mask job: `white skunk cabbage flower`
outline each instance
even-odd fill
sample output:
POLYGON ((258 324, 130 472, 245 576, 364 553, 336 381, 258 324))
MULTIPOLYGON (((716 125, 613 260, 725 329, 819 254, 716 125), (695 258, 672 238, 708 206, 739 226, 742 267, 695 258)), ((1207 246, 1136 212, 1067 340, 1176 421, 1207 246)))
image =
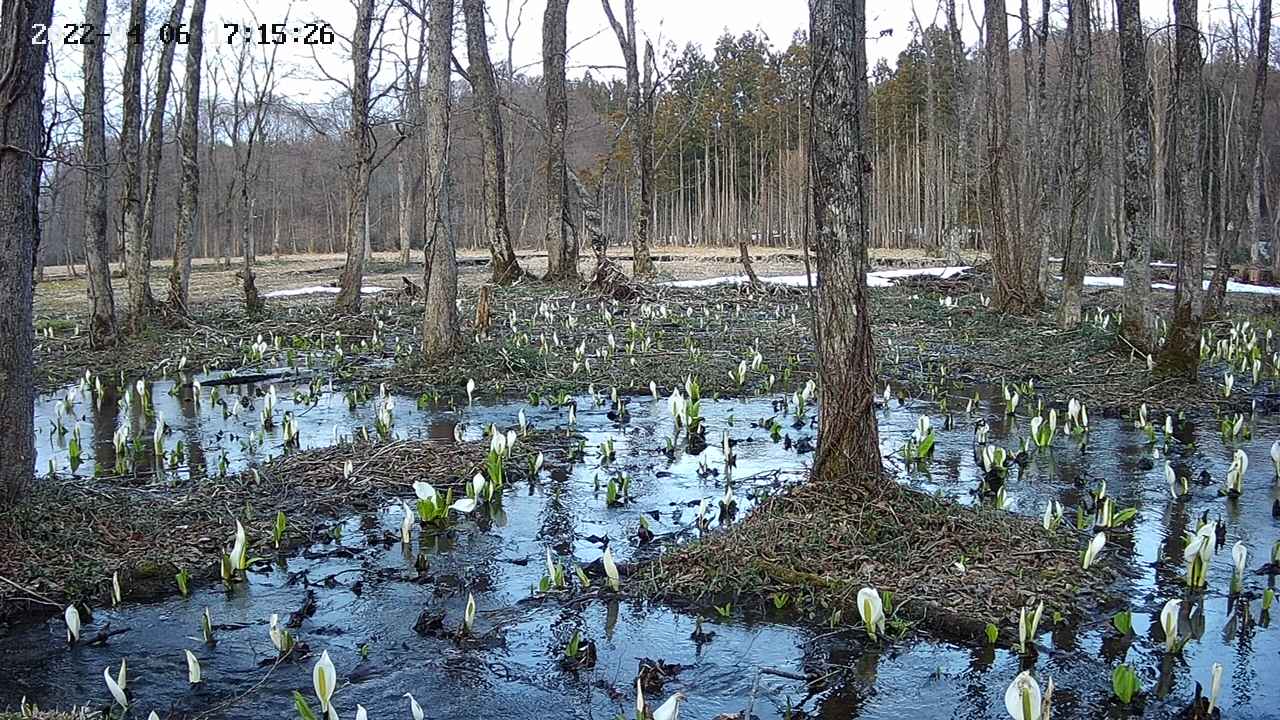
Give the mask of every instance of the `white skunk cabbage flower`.
POLYGON ((200 663, 194 654, 189 650, 184 650, 188 669, 188 679, 190 684, 194 685, 202 682, 202 675, 200 663))
POLYGON ((81 619, 77 608, 73 605, 69 605, 64 612, 64 617, 67 628, 67 638, 69 643, 74 643, 79 640, 81 631, 81 619))
POLYGON ((229 554, 229 556, 233 569, 242 570, 247 567, 247 534, 241 522, 237 520, 236 527, 235 537, 232 549, 229 554))
POLYGON ((474 380, 469 378, 466 384, 466 390, 468 398, 468 403, 470 406, 473 402, 473 398, 474 392, 476 388, 476 384, 474 380))
POLYGON ((274 647, 280 652, 284 652, 284 634, 280 626, 278 614, 274 613, 270 616, 269 625, 269 637, 274 647))
POLYGON ((312 677, 315 694, 320 701, 322 713, 331 713, 331 698, 337 686, 336 670, 326 649, 321 657, 313 667, 312 677))
POLYGON ((127 683, 127 661, 122 659, 122 662, 116 678, 112 677, 110 668, 104 668, 104 679, 110 693, 115 701, 123 709, 127 710, 129 705, 125 690, 127 683))
POLYGON ((477 473, 471 480, 471 491, 472 496, 478 499, 481 496, 485 489, 487 482, 481 474, 477 473))
POLYGON ((472 629, 477 611, 475 599, 473 594, 469 593, 464 612, 464 629, 469 633, 472 629))
POLYGON ((668 400, 668 408, 671 415, 678 420, 683 420, 686 413, 686 401, 684 397, 678 389, 674 389, 668 400))
POLYGON ((1005 704, 1007 712, 1015 720, 1040 720, 1042 709, 1042 693, 1039 684, 1027 671, 1022 671, 1008 687, 1005 694, 1005 704))
POLYGON ((1020 608, 1019 619, 1019 643, 1024 653, 1028 644, 1033 644, 1036 636, 1044 608, 1044 604, 1041 600, 1035 610, 1029 613, 1026 607, 1020 608))
POLYGON ((1106 536, 1104 532, 1098 532, 1090 541, 1083 554, 1082 568, 1088 570, 1096 560, 1106 543, 1106 536))
POLYGON ((1165 647, 1167 651, 1172 652, 1176 649, 1179 640, 1178 627, 1182 601, 1178 599, 1171 599, 1165 603, 1160 614, 1160 623, 1165 635, 1165 647))
POLYGON ((356 714, 356 720, 368 720, 368 716, 366 708, 362 705, 358 704, 356 714))
POLYGON ((408 546, 411 542, 412 529, 416 510, 407 502, 402 501, 403 509, 403 516, 401 526, 401 540, 404 545, 408 546))
POLYGON ((413 483, 414 492, 418 499, 428 501, 433 503, 437 500, 438 492, 431 484, 421 481, 413 483))
POLYGON ((1220 690, 1222 674, 1224 669, 1222 663, 1214 663, 1211 669, 1211 676, 1209 697, 1208 716, 1212 717, 1220 690))
POLYGON ((610 587, 616 592, 620 590, 620 576, 610 548, 606 547, 602 558, 602 562, 610 587))
POLYGON ((1243 578, 1245 574, 1248 554, 1247 548, 1241 541, 1237 541, 1232 548, 1232 555, 1235 575, 1239 578, 1243 578))
POLYGON ((681 703, 685 700, 685 694, 677 692, 672 695, 661 705, 653 712, 653 720, 678 720, 681 703))
POLYGON ((478 502, 473 498, 463 498, 455 501, 449 508, 463 514, 469 514, 477 508, 478 502))
POLYGON ((1207 574, 1208 566, 1212 558, 1216 541, 1217 522, 1211 520, 1194 533, 1187 536, 1184 551, 1184 560, 1188 566, 1188 583, 1194 587, 1203 587, 1207 574))
POLYGON ((923 415, 918 418, 916 427, 911 436, 913 441, 917 444, 921 443, 928 435, 931 429, 931 423, 928 415, 923 415))
POLYGON ((643 692, 641 678, 637 677, 636 682, 636 690, 637 692, 635 705, 636 707, 636 718, 643 718, 646 716, 645 709, 646 704, 643 692))
POLYGON ((1234 453, 1232 462, 1227 473, 1225 483, 1227 492, 1233 492, 1237 494, 1241 494, 1243 490, 1243 479, 1249 465, 1248 457, 1242 450, 1237 449, 1234 453))
POLYGON ((1280 477, 1280 440, 1276 440, 1270 448, 1270 456, 1273 462, 1277 476, 1280 477))
POLYGON ((882 600, 878 590, 868 587, 864 587, 857 593, 857 605, 859 614, 865 625, 869 634, 874 640, 877 636, 877 632, 884 633, 885 629, 885 619, 882 600))
POLYGON ((411 713, 414 720, 424 720, 425 714, 422 708, 411 693, 406 693, 402 696, 409 700, 411 713))
POLYGON ((651 381, 649 384, 649 389, 653 399, 658 401, 659 397, 658 389, 655 382, 651 381))
POLYGON ((1177 474, 1167 460, 1164 466, 1164 472, 1166 481, 1169 487, 1170 493, 1173 499, 1178 499, 1182 494, 1182 487, 1178 480, 1177 474))

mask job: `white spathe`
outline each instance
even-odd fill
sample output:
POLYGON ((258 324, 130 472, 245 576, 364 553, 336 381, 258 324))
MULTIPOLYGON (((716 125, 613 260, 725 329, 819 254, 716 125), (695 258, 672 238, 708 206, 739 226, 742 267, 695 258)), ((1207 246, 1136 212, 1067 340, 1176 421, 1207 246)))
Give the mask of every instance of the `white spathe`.
POLYGON ((1015 720, 1039 720, 1041 715, 1042 691, 1037 681, 1026 671, 1022 671, 1008 687, 1005 694, 1005 704, 1007 712, 1015 720))

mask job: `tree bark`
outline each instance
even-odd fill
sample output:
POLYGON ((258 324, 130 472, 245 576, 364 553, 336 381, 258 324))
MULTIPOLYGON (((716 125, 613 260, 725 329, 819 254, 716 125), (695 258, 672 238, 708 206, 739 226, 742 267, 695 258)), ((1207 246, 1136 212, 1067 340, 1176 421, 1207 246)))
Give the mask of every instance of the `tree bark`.
POLYGON ((1091 184, 1096 155, 1094 144, 1096 121, 1093 99, 1091 0, 1071 0, 1068 4, 1068 34, 1070 49, 1068 72, 1070 98, 1064 137, 1068 187, 1062 269, 1062 294, 1057 317, 1059 327, 1068 329, 1080 324, 1084 275, 1088 258, 1090 216, 1094 189, 1091 184))
POLYGON ((123 172, 121 208, 126 281, 126 325, 130 334, 137 334, 144 329, 151 302, 149 283, 149 251, 143 244, 141 191, 142 153, 140 140, 142 107, 142 69, 146 34, 146 0, 131 0, 129 22, 130 37, 127 43, 122 88, 123 111, 121 129, 120 153, 123 172))
POLYGON ((186 314, 188 305, 191 265, 199 200, 200 177, 198 156, 200 95, 203 52, 203 22, 207 0, 194 0, 189 25, 191 34, 184 67, 184 106, 179 133, 181 173, 175 230, 173 262, 169 277, 169 305, 174 312, 186 314))
POLYGON ((545 239, 548 255, 548 271, 545 279, 552 281, 578 280, 578 251, 576 235, 571 226, 568 202, 568 183, 565 154, 565 140, 568 118, 568 105, 566 89, 566 17, 569 0, 548 0, 543 20, 543 76, 547 122, 546 151, 545 239))
POLYGON ((1150 109, 1150 82, 1146 67, 1146 43, 1141 20, 1140 0, 1116 0, 1122 95, 1121 119, 1123 132, 1123 186, 1124 204, 1123 241, 1125 254, 1122 308, 1122 332, 1129 342, 1143 352, 1151 352, 1154 348, 1153 324, 1151 310, 1151 280, 1152 184, 1150 109))
POLYGON ((511 243, 507 214, 506 179, 506 164, 502 123, 498 99, 495 73, 489 54, 483 0, 461 0, 466 26, 469 72, 477 106, 477 115, 483 150, 482 194, 485 231, 491 255, 492 282, 501 285, 511 283, 523 278, 524 272, 519 265, 511 243))
POLYGON ((405 267, 409 265, 413 239, 413 224, 412 220, 413 204, 412 180, 409 176, 408 168, 409 158, 406 158, 407 152, 400 152, 397 158, 396 167, 397 191, 397 220, 399 240, 400 264, 405 267))
POLYGON ((634 0, 624 0, 624 25, 617 20, 609 0, 602 0, 603 8, 617 39, 624 58, 627 95, 627 108, 625 121, 628 125, 631 148, 632 176, 628 189, 628 201, 633 214, 630 234, 633 253, 633 274, 637 276, 653 274, 654 268, 649 251, 649 228, 653 199, 652 104, 652 48, 647 44, 644 69, 645 81, 642 87, 638 54, 638 43, 635 23, 634 0))
POLYGON ((32 24, 51 24, 53 0, 6 0, 0 6, 0 88, 0 301, 5 309, 0 320, 0 410, 0 499, 0 503, 9 508, 20 498, 33 475, 35 461, 33 332, 33 265, 40 238, 38 191, 44 132, 42 112, 47 46, 30 43, 32 24))
POLYGON ((873 400, 873 353, 866 285, 868 228, 867 186, 871 169, 864 145, 868 127, 866 112, 865 0, 810 0, 812 107, 811 167, 816 249, 819 281, 815 327, 819 362, 821 430, 814 468, 815 477, 844 481, 852 476, 871 482, 882 470, 873 400))
POLYGON ((1202 174, 1203 123, 1206 110, 1202 77, 1203 59, 1201 55, 1196 0, 1174 0, 1175 30, 1173 84, 1169 117, 1171 180, 1169 210, 1173 246, 1178 260, 1173 315, 1166 342, 1157 362, 1162 374, 1194 378, 1198 369, 1200 332, 1203 317, 1202 294, 1204 247, 1201 186, 1202 174))
POLYGON ((457 308, 457 267, 452 225, 449 221, 447 200, 450 188, 448 162, 451 102, 450 89, 454 0, 433 0, 430 7, 427 68, 425 99, 424 208, 427 234, 424 251, 424 290, 426 297, 424 313, 422 352, 427 357, 441 357, 459 345, 461 340, 457 308))
MULTIPOLYGON (((84 199, 84 242, 86 261, 87 289, 90 306, 89 334, 91 348, 104 348, 115 343, 116 327, 114 299, 110 276, 110 246, 107 235, 107 195, 108 173, 107 168, 104 111, 104 61, 105 41, 83 44, 84 98, 82 125, 85 174, 84 199)), ((86 7, 86 22, 97 27, 106 27, 106 0, 88 0, 86 7)))
POLYGON ((1228 183, 1237 200, 1230 204, 1230 213, 1225 235, 1218 249, 1216 264, 1206 299, 1206 315, 1212 317, 1218 315, 1224 303, 1232 259, 1242 233, 1250 221, 1248 197, 1252 194, 1252 179, 1258 155, 1263 109, 1265 104, 1271 33, 1271 0, 1259 0, 1257 11, 1259 19, 1257 42, 1258 53, 1255 63, 1254 84, 1250 107, 1241 141, 1241 154, 1228 183))
POLYGON ((360 309, 361 291, 366 262, 368 193, 372 166, 372 131, 369 125, 371 79, 369 75, 371 38, 373 17, 373 0, 360 0, 357 11, 356 25, 352 38, 351 58, 353 65, 350 124, 346 133, 347 156, 346 173, 347 206, 345 239, 346 261, 339 283, 336 306, 339 310, 355 313, 360 309))
POLYGON ((1044 303, 1039 288, 1039 256, 1029 251, 1029 244, 1015 235, 1021 227, 1019 195, 1016 180, 1018 176, 1009 147, 1011 132, 1010 120, 1012 103, 1010 78, 1007 17, 1003 0, 985 0, 986 43, 984 52, 988 90, 987 105, 985 182, 987 193, 986 221, 993 263, 994 303, 1001 311, 1017 314, 1031 314, 1044 303))
MULTIPOLYGON (((146 262, 148 279, 150 270, 150 257, 154 242, 157 192, 162 154, 166 105, 172 78, 172 64, 178 42, 163 42, 157 73, 154 100, 149 121, 145 147, 145 174, 143 182, 142 201, 141 245, 146 262)), ((181 22, 186 0, 174 0, 167 22, 168 28, 177 28, 181 22)), ((148 307, 153 303, 148 280, 146 287, 148 307)))

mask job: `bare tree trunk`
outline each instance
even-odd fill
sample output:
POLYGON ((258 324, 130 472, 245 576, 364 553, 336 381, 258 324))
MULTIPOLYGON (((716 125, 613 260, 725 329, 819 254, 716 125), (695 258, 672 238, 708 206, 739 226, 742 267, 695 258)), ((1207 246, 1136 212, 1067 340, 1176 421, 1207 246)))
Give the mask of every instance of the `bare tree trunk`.
POLYGON ((126 45, 126 54, 122 86, 123 108, 120 149, 121 161, 124 171, 121 203, 123 239, 127 288, 126 301, 126 323, 129 333, 134 334, 143 331, 150 308, 151 296, 149 286, 149 251, 143 244, 141 194, 142 155, 140 142, 142 104, 142 69, 146 31, 146 0, 130 0, 129 28, 139 29, 126 45))
POLYGON ((483 150, 482 190, 485 230, 491 254, 492 281, 499 285, 511 283, 523 278, 524 272, 519 265, 511 243, 507 214, 506 181, 506 165, 501 115, 499 109, 495 72, 489 56, 483 0, 462 0, 466 28, 470 79, 473 86, 483 150))
POLYGON ((253 215, 253 203, 250 196, 250 183, 246 177, 240 184, 240 201, 241 211, 240 244, 242 252, 242 266, 240 271, 246 310, 247 314, 254 315, 260 313, 264 307, 264 302, 257 290, 253 268, 254 259, 251 235, 251 227, 253 215))
POLYGON ((655 185, 655 159, 653 143, 653 121, 655 105, 654 86, 656 71, 653 46, 646 40, 641 101, 636 121, 639 165, 637 174, 638 184, 638 205, 635 209, 634 230, 632 238, 633 264, 633 274, 638 277, 653 274, 656 270, 650 255, 655 185))
POLYGON ((1202 137, 1205 104, 1196 0, 1174 0, 1175 23, 1174 72, 1170 111, 1171 181, 1169 210, 1173 244, 1178 260, 1173 315, 1165 345, 1158 359, 1161 373, 1194 378, 1198 369, 1200 333, 1203 315, 1202 296, 1204 245, 1201 187, 1202 173, 1201 161, 1202 137))
MULTIPOLYGON (((164 131, 165 113, 172 76, 172 64, 178 42, 163 42, 157 73, 154 100, 151 110, 145 146, 145 175, 143 180, 141 238, 142 255, 146 258, 147 278, 150 272, 150 255, 154 244, 157 190, 161 165, 164 131)), ((167 22, 167 27, 176 29, 180 25, 186 0, 174 0, 167 22)), ((146 287, 148 310, 153 303, 148 280, 146 287)))
POLYGON ((425 199, 424 206, 427 234, 424 251, 424 291, 426 295, 423 330, 422 353, 428 357, 440 357, 461 343, 457 306, 457 266, 452 224, 449 220, 447 201, 450 188, 448 161, 450 111, 451 105, 450 86, 454 0, 431 0, 430 11, 425 107, 426 122, 424 163, 425 199))
POLYGON ((412 220, 413 204, 412 182, 407 169, 408 162, 407 151, 398 154, 396 168, 397 190, 397 216, 399 240, 400 262, 402 266, 409 266, 412 244, 413 224, 412 220))
POLYGON ((547 122, 546 143, 546 166, 545 233, 548 256, 547 281, 577 280, 579 276, 577 239, 570 219, 568 201, 568 184, 564 146, 568 117, 568 106, 565 75, 566 55, 566 17, 569 0, 548 0, 543 21, 543 76, 547 122))
POLYGON ((984 0, 986 31, 985 56, 988 91, 987 105, 986 152, 987 220, 993 263, 995 305, 1006 313, 1028 314, 1039 308, 1043 301, 1038 285, 1038 254, 1033 258, 1023 238, 1015 236, 1021 226, 1019 219, 1020 202, 1010 146, 1011 98, 1007 18, 1003 0, 984 0))
POLYGON ((624 25, 617 20, 609 0, 602 0, 603 8, 616 36, 624 58, 627 94, 626 122, 629 129, 631 144, 632 173, 628 200, 633 214, 630 234, 633 252, 633 274, 637 276, 652 274, 654 269, 649 253, 649 220, 652 209, 652 47, 646 47, 644 87, 641 82, 634 8, 634 0, 624 0, 624 25))
MULTIPOLYGON (((115 343, 116 327, 114 299, 109 267, 110 247, 107 236, 107 169, 104 113, 104 59, 105 41, 83 44, 84 70, 84 104, 82 121, 85 174, 84 201, 84 239, 88 296, 90 303, 89 335, 91 348, 103 348, 115 343)), ((88 0, 86 8, 86 22, 97 27, 106 27, 106 0, 88 0)))
POLYGON ((1089 221, 1094 190, 1091 183, 1096 156, 1094 145, 1097 120, 1094 112, 1092 64, 1092 39, 1091 0, 1070 0, 1068 7, 1068 32, 1070 51, 1068 75, 1070 96, 1068 118, 1063 136, 1066 147, 1068 189, 1062 267, 1063 276, 1062 295, 1057 319, 1061 328, 1073 328, 1080 324, 1083 284, 1089 248, 1089 221))
POLYGON ((1238 164, 1227 183, 1237 200, 1230 204, 1230 214, 1225 234, 1217 252, 1216 265, 1205 301, 1207 316, 1216 316, 1223 306, 1231 263, 1242 232, 1249 223, 1249 204, 1246 200, 1251 193, 1253 171, 1258 157, 1263 109, 1265 104, 1271 30, 1271 0, 1259 0, 1257 11, 1259 19, 1254 84, 1250 107, 1241 141, 1242 145, 1238 164))
POLYGON ((203 22, 207 0, 194 0, 189 23, 192 33, 188 46, 184 69, 184 107, 179 133, 179 142, 181 150, 181 172, 175 232, 173 261, 169 278, 169 304, 174 312, 187 313, 192 257, 199 200, 200 178, 198 157, 200 93, 203 51, 203 22))
POLYGON ((1116 0, 1122 91, 1124 222, 1124 285, 1122 307, 1122 331, 1130 343, 1145 352, 1154 350, 1151 308, 1151 283, 1152 179, 1150 113, 1150 84, 1146 67, 1146 42, 1142 26, 1139 0, 1116 0))
POLYGON ((361 302, 361 289, 364 275, 368 242, 366 219, 372 159, 372 131, 369 125, 370 84, 370 47, 373 17, 373 0, 359 0, 356 25, 352 38, 351 58, 353 63, 353 77, 351 87, 351 111, 350 124, 346 134, 347 152, 346 178, 347 202, 345 247, 346 253, 345 266, 340 278, 336 304, 337 308, 346 312, 358 312, 361 302))
POLYGON ((0 412, 0 502, 10 508, 20 498, 33 475, 35 461, 33 333, 33 264, 40 238, 38 203, 40 163, 45 135, 42 114, 47 46, 31 44, 29 34, 34 24, 49 25, 52 15, 52 0, 5 0, 0 10, 0 80, 0 301, 5 309, 0 320, 0 412))
POLYGON ((878 477, 882 469, 873 403, 873 349, 866 293, 868 223, 867 184, 871 166, 864 149, 867 129, 866 106, 865 0, 810 0, 812 122, 811 168, 817 262, 819 281, 815 328, 819 361, 821 429, 813 473, 818 477, 846 481, 852 476, 866 482, 878 477))

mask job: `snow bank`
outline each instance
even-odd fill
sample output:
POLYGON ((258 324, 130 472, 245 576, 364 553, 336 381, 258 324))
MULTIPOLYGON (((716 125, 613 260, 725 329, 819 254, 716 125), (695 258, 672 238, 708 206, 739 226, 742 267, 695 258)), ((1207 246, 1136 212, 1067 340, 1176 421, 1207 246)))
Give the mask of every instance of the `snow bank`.
MULTIPOLYGON (((277 290, 265 293, 263 297, 268 299, 273 298, 293 297, 317 294, 327 294, 336 295, 339 291, 339 287, 327 286, 308 286, 306 287, 277 290)), ((379 286, 364 286, 360 289, 362 294, 369 295, 379 293, 388 290, 388 288, 379 286)))
MULTIPOLYGON (((870 272, 867 277, 867 287, 890 287, 894 280, 907 277, 928 276, 947 279, 960 275, 969 270, 970 266, 951 266, 945 267, 888 270, 870 272)), ((747 283, 749 279, 743 275, 734 275, 692 280, 669 281, 661 284, 671 287, 682 288, 702 288, 723 285, 735 285, 747 283)), ((763 283, 798 287, 807 287, 806 274, 798 275, 768 276, 759 278, 763 283)))
MULTIPOLYGON (((1228 281, 1227 291, 1234 293, 1256 294, 1280 296, 1280 287, 1263 286, 1233 281, 1228 281)), ((1124 286, 1123 278, 1112 276, 1085 276, 1083 285, 1093 287, 1106 287, 1119 288, 1124 286)), ((1152 285, 1153 289, 1171 291, 1175 289, 1172 284, 1159 282, 1152 285)), ((1203 288, 1207 290, 1209 286, 1209 281, 1204 281, 1203 288)))

